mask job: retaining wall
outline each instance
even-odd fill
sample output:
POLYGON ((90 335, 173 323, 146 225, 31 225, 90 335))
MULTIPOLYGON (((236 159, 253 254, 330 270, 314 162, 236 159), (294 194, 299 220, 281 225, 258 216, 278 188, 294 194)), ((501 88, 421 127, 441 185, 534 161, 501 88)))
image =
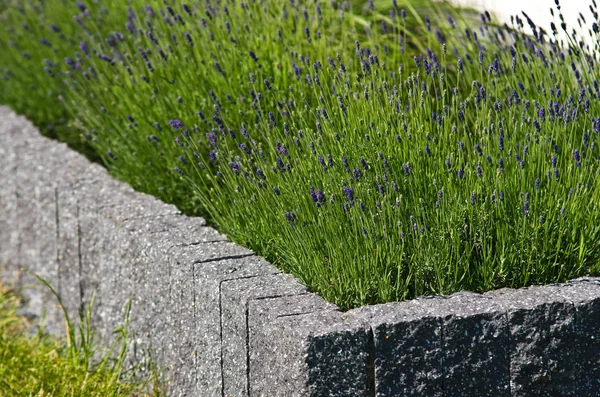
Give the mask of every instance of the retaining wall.
MULTIPOLYGON (((502 289, 479 295, 468 292, 365 307, 341 313, 336 306, 307 291, 292 275, 284 274, 252 252, 231 242, 200 219, 182 216, 177 209, 111 178, 103 168, 90 162, 61 143, 43 138, 27 120, 0 106, 0 262, 5 264, 1 277, 24 287, 36 281, 18 269, 27 268, 49 280, 56 288, 72 316, 90 300, 92 291, 96 290, 94 323, 102 338, 110 341, 112 329, 120 325, 126 300, 133 297, 131 330, 134 344, 130 360, 144 360, 152 351, 154 360, 168 368, 171 396, 600 396, 600 278, 582 278, 568 283, 519 289, 502 289)), ((45 307, 49 328, 60 332, 63 324, 54 300, 45 289, 25 289, 29 310, 39 314, 45 307)))

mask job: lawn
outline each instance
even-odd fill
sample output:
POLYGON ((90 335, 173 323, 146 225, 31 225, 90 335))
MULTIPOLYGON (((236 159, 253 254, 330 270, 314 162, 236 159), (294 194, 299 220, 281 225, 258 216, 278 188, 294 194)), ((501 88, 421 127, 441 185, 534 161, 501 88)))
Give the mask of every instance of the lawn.
POLYGON ((0 396, 100 396, 164 396, 163 387, 154 373, 146 379, 133 377, 133 371, 124 365, 124 358, 127 351, 127 331, 125 326, 118 331, 118 338, 114 346, 100 346, 93 336, 93 329, 89 326, 90 312, 84 314, 79 323, 68 321, 67 338, 50 335, 44 332, 43 325, 40 321, 24 315, 22 311, 23 306, 18 292, 0 283, 0 396), (96 360, 91 359, 94 354, 100 358, 96 360))
POLYGON ((496 22, 487 12, 481 16, 440 3, 378 2, 359 3, 263 0, 251 2, 132 2, 126 8, 121 1, 65 3, 57 0, 24 4, 4 0, 0 41, 1 102, 8 103, 57 136, 103 162, 114 176, 183 209, 188 214, 202 215, 232 239, 263 256, 342 309, 464 290, 478 291, 564 281, 579 276, 600 274, 599 164, 600 99, 597 43, 599 32, 595 2, 581 17, 578 31, 561 22, 560 6, 554 7, 555 24, 541 28, 525 14, 514 17, 509 25, 496 22))

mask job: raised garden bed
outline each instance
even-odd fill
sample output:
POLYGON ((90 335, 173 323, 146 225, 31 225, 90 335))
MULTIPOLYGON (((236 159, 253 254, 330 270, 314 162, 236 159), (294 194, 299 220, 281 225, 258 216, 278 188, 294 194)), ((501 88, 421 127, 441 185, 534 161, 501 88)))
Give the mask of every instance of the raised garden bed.
MULTIPOLYGON (((345 312, 305 289, 298 281, 204 224, 204 219, 181 216, 176 209, 111 178, 106 171, 61 144, 41 136, 29 122, 4 106, 0 111, 0 263, 7 263, 1 278, 11 281, 23 266, 48 279, 56 287, 70 311, 75 312, 97 291, 96 325, 104 338, 111 339, 111 329, 120 324, 122 305, 133 295, 132 322, 135 344, 133 360, 142 360, 149 351, 170 369, 172 395, 227 396, 355 395, 372 396, 468 396, 594 395, 600 386, 600 279, 587 277, 560 284, 517 289, 502 289, 482 294, 466 292, 358 308, 345 312)), ((57 313, 49 297, 29 289, 30 308, 39 313, 45 304, 49 320, 58 330, 57 313)), ((22 274, 21 285, 34 281, 22 274)))

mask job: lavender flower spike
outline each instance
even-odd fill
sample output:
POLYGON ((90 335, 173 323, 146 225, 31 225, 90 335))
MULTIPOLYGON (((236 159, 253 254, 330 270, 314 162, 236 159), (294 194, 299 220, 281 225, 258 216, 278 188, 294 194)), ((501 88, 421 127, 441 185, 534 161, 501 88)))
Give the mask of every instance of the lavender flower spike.
POLYGON ((174 120, 169 120, 169 124, 172 125, 170 126, 176 129, 180 129, 184 128, 184 127, 183 123, 180 120, 176 119, 172 119, 174 120))

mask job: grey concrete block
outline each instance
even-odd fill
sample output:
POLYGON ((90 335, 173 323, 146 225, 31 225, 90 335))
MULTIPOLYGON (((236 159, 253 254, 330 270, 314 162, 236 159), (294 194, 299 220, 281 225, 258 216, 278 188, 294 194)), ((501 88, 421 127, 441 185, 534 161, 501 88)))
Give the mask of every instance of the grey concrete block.
MULTIPOLYGON (((221 371, 222 365, 221 329, 222 323, 221 286, 229 280, 246 279, 266 275, 280 274, 280 271, 263 259, 255 256, 249 256, 241 258, 207 262, 194 265, 194 286, 195 296, 194 301, 195 341, 197 361, 201 363, 196 370, 196 394, 204 396, 221 396, 223 384, 221 371)), ((186 247, 187 252, 182 250, 178 263, 189 263, 194 261, 186 258, 195 258, 194 250, 196 246, 186 247)))
POLYGON ((441 346, 443 354, 443 393, 444 397, 457 396, 488 396, 492 397, 509 396, 510 363, 507 346, 508 340, 508 331, 505 312, 489 298, 482 295, 468 292, 460 292, 449 296, 425 298, 418 298, 419 303, 427 309, 427 317, 436 317, 442 321, 441 346))
POLYGON ((2 182, 0 186, 0 264, 4 266, 3 273, 3 279, 8 282, 13 282, 17 279, 18 269, 17 259, 18 255, 18 229, 17 206, 17 185, 16 174, 14 166, 10 163, 3 166, 4 168, 0 172, 2 175, 2 182))
POLYGON ((268 297, 304 294, 307 289, 297 281, 293 276, 285 274, 273 274, 247 278, 222 281, 221 286, 221 302, 222 361, 223 393, 227 396, 236 396, 248 393, 248 329, 247 325, 248 317, 248 311, 247 302, 252 299, 268 297))
POLYGON ((258 299, 248 301, 248 317, 250 353, 250 396, 373 396, 372 359, 372 335, 368 324, 358 319, 351 320, 328 304, 316 301, 310 294, 286 298, 258 299))
POLYGON ((252 252, 229 242, 220 241, 174 247, 171 251, 168 280, 169 286, 170 307, 174 309, 167 311, 165 320, 169 331, 165 352, 167 360, 173 365, 171 372, 174 395, 219 395, 221 391, 220 336, 219 292, 220 280, 259 272, 273 271, 271 266, 258 258, 252 257, 252 252))
POLYGON ((17 181, 22 181, 16 187, 17 202, 16 209, 16 222, 18 237, 18 245, 17 256, 13 260, 20 269, 25 269, 20 274, 17 285, 21 290, 27 306, 26 310, 40 317, 46 310, 48 330, 53 333, 57 325, 63 326, 63 321, 56 323, 55 319, 57 313, 55 301, 51 297, 50 291, 44 286, 29 272, 41 276, 53 286, 57 285, 56 260, 56 206, 54 182, 52 178, 53 170, 43 164, 39 154, 45 143, 40 136, 29 140, 15 148, 19 161, 15 171, 17 181), (48 306, 50 302, 54 303, 48 306))
POLYGON ((350 318, 361 319, 369 324, 373 332, 374 350, 374 373, 376 394, 383 396, 401 395, 406 396, 443 396, 443 375, 442 322, 440 318, 435 316, 429 316, 431 309, 417 300, 398 303, 393 303, 371 306, 367 306, 349 311, 345 314, 350 318))
MULTIPOLYGON (((270 391, 274 384, 289 383, 277 381, 274 379, 282 375, 279 367, 275 364, 280 350, 279 345, 272 343, 265 343, 263 332, 263 327, 267 326, 278 319, 284 317, 309 315, 322 311, 338 311, 337 306, 312 293, 304 293, 299 295, 257 298, 248 301, 248 344, 249 364, 248 371, 249 395, 253 396, 268 395, 273 395, 270 391)), ((302 378, 302 368, 297 366, 306 364, 302 362, 288 364, 294 368, 296 375, 292 375, 293 378, 302 378)), ((290 376, 292 372, 287 369, 285 376, 290 376)), ((305 389, 308 390, 308 384, 305 389)))
POLYGON ((63 188, 57 189, 57 202, 58 226, 57 239, 58 281, 55 287, 68 313, 71 318, 77 318, 79 311, 82 306, 83 291, 81 281, 80 239, 79 216, 79 209, 77 203, 77 197, 74 191, 63 188))
POLYGON ((570 384, 572 381, 567 374, 574 363, 573 351, 570 345, 570 339, 574 332, 575 311, 572 305, 553 296, 543 289, 538 287, 517 289, 501 289, 484 294, 490 297, 507 312, 507 319, 509 330, 510 377, 511 395, 516 396, 572 395, 573 390, 570 384))
MULTIPOLYGON (((540 287, 556 300, 563 300, 573 305, 575 319, 573 329, 560 330, 566 334, 561 334, 560 342, 566 343, 565 351, 561 351, 558 356, 548 357, 555 362, 560 361, 561 378, 554 377, 554 381, 558 383, 562 389, 558 389, 563 395, 590 396, 595 396, 600 388, 600 342, 600 279, 585 278, 574 280, 566 284, 557 284, 540 287)), ((561 346, 557 346, 552 350, 556 351, 561 346)), ((553 341, 552 346, 559 341, 553 341)))

